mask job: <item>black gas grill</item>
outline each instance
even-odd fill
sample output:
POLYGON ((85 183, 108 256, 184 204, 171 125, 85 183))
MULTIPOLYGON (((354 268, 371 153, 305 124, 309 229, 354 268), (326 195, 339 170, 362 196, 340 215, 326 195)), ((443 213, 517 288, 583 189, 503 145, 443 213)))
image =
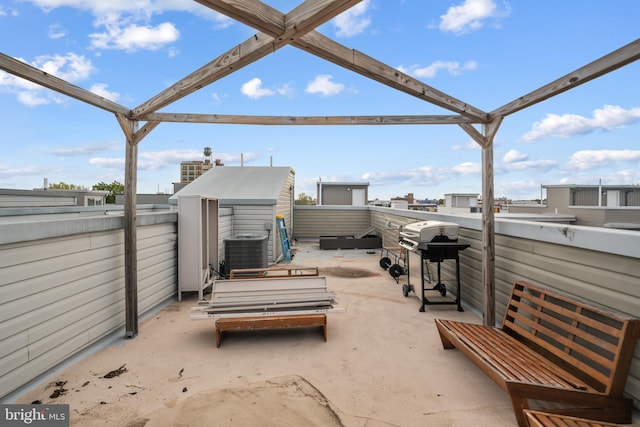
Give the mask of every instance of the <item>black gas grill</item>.
MULTIPOLYGON (((457 305, 458 311, 464 311, 461 305, 461 293, 459 263, 459 252, 469 247, 471 245, 458 242, 458 224, 440 221, 423 221, 406 225, 400 234, 399 243, 402 248, 419 254, 421 259, 421 292, 419 296, 421 300, 420 312, 425 312, 425 305, 439 304, 448 304, 457 305), (454 260, 456 265, 456 299, 446 298, 447 292, 446 286, 441 280, 441 263, 446 260, 454 260), (429 263, 435 263, 437 267, 437 275, 433 277, 430 271, 429 263), (426 298, 429 291, 437 293, 435 297, 426 298)), ((406 298, 414 289, 410 282, 409 264, 407 260, 407 284, 403 285, 403 294, 406 298)))

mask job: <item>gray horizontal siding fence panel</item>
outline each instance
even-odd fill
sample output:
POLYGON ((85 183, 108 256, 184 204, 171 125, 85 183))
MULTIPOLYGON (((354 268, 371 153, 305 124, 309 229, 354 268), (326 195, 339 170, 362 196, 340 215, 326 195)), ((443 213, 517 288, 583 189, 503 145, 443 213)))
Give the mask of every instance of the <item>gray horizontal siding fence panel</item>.
MULTIPOLYGON (((91 232, 24 242, 12 242, 0 245, 0 397, 8 394, 109 334, 123 328, 125 322, 124 307, 124 241, 122 227, 106 231, 91 232)), ((174 297, 177 289, 177 224, 175 215, 153 218, 139 218, 139 223, 152 224, 138 227, 138 307, 141 314, 174 297)), ((106 219, 98 217, 92 220, 98 222, 106 219)), ((108 228, 96 224, 95 229, 108 228)))
POLYGON ((318 238, 322 236, 351 236, 363 232, 371 226, 370 211, 368 207, 347 206, 343 207, 335 206, 295 206, 294 211, 294 218, 295 226, 293 238, 318 238))

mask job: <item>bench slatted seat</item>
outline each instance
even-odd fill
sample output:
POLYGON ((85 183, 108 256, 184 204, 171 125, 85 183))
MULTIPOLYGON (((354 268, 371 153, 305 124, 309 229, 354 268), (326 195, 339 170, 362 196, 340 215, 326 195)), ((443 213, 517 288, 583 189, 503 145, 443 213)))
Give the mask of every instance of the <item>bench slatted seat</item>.
POLYGON ((440 319, 436 319, 436 324, 444 349, 459 349, 491 379, 509 393, 519 426, 527 426, 524 410, 529 409, 529 400, 555 403, 547 412, 617 423, 631 423, 632 400, 625 398, 623 394, 640 328, 639 320, 609 312, 527 283, 520 281, 515 283, 501 328, 440 319))
POLYGON ((539 411, 529 410, 525 410, 525 414, 530 427, 617 427, 618 424, 603 422, 568 416, 547 413, 539 411))

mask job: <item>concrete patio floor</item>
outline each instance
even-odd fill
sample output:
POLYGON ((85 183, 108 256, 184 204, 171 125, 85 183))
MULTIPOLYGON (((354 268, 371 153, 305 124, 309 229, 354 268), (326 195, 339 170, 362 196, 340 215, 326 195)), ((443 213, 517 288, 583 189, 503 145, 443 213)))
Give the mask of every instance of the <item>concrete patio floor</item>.
MULTIPOLYGON (((443 350, 433 320, 437 317, 481 323, 480 316, 470 310, 458 312, 454 306, 428 306, 425 313, 419 312, 419 299, 414 295, 402 296, 401 284, 407 281, 403 275, 399 284, 379 266, 380 251, 354 250, 320 251, 317 241, 296 242, 292 267, 319 267, 321 275, 326 276, 329 290, 336 292, 344 313, 328 313, 328 342, 324 342, 319 328, 228 333, 220 348, 216 348, 213 320, 190 320, 190 307, 197 305, 197 295, 185 294, 182 302, 174 302, 140 322, 139 335, 134 339, 119 339, 107 348, 86 356, 65 369, 57 371, 17 399, 16 403, 66 403, 70 405, 71 424, 87 426, 323 426, 371 427, 384 426, 515 426, 515 420, 508 396, 457 350, 443 350), (67 389, 59 396, 52 399, 56 389, 67 389), (112 378, 104 378, 110 371, 116 371, 112 378)), ((412 283, 418 283, 419 268, 412 268, 412 283)))

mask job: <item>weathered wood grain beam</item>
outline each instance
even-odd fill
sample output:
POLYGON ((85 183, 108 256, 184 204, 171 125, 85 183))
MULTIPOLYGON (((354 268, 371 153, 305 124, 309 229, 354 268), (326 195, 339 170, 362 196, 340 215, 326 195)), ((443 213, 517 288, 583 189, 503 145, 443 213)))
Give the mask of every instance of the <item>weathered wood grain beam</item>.
POLYGON ((275 47, 273 38, 265 34, 259 33, 251 37, 187 76, 143 103, 132 110, 132 118, 137 120, 144 115, 153 112, 174 102, 213 82, 220 79, 245 66, 273 52, 275 47))
POLYGON ((583 84, 640 59, 640 38, 622 47, 556 80, 525 95, 490 112, 490 118, 509 115, 583 84))
POLYGON ((199 3, 275 38, 287 37, 288 33, 296 33, 303 34, 310 31, 362 1, 363 0, 308 0, 302 3, 286 15, 274 8, 259 1, 253 0, 195 0, 199 3))
POLYGON ((472 119, 459 115, 410 115, 402 116, 398 115, 390 116, 258 116, 236 115, 202 114, 170 113, 152 113, 144 116, 144 120, 151 120, 161 122, 228 124, 263 125, 397 125, 442 124, 467 124, 471 127, 472 119))
MULTIPOLYGON (((446 109, 472 118, 477 121, 483 122, 488 120, 488 113, 450 96, 358 51, 350 49, 317 32, 309 30, 309 32, 291 41, 292 45, 349 70, 353 71, 391 87, 446 109)), ((260 31, 275 37, 284 32, 285 28, 278 29, 276 23, 280 20, 276 17, 279 12, 274 9, 258 14, 247 14, 244 10, 240 13, 228 12, 229 1, 213 0, 196 0, 222 13, 232 13, 233 18, 260 31), (259 20, 264 15, 270 19, 259 20)), ((308 10, 302 13, 300 9, 310 6, 309 0, 285 16, 282 15, 288 26, 295 20, 305 22, 301 17, 312 13, 308 10)), ((331 6, 335 9, 338 5, 328 0, 317 0, 312 3, 314 9, 331 6)), ((321 23, 308 19, 307 24, 317 26, 321 23)), ((305 26, 303 31, 299 31, 298 35, 309 29, 305 26)), ((352 3, 349 8, 358 1, 343 3, 352 3)))
POLYGON ((131 111, 125 107, 72 84, 2 53, 0 53, 0 69, 5 71, 11 74, 70 97, 110 112, 128 115, 131 111))
POLYGON ((284 26, 284 21, 281 13, 276 9, 260 1, 252 0, 194 0, 197 2, 228 17, 273 36, 281 33, 284 26))
POLYGON ((468 123, 459 123, 459 126, 477 143, 483 148, 486 147, 486 139, 483 134, 470 124, 468 123))
POLYGON ((444 93, 400 71, 354 49, 349 49, 327 37, 315 31, 305 35, 294 41, 292 45, 333 63, 403 92, 438 106, 471 118, 477 121, 486 122, 489 114, 477 108, 444 93))
MULTIPOLYGON (((272 29, 276 26, 280 29, 276 37, 263 32, 256 34, 239 45, 220 56, 132 110, 132 119, 138 119, 146 113, 154 112, 243 67, 250 64, 282 47, 340 13, 347 5, 356 3, 362 0, 308 0, 286 16, 274 9, 266 14, 270 17, 261 26, 272 29), (330 11, 318 10, 317 4, 325 5, 330 11)), ((268 7, 259 2, 251 1, 211 0, 212 6, 221 5, 230 7, 236 5, 235 11, 237 16, 244 18, 249 22, 261 21, 262 15, 251 11, 255 3, 259 3, 260 11, 267 11, 268 7)))

